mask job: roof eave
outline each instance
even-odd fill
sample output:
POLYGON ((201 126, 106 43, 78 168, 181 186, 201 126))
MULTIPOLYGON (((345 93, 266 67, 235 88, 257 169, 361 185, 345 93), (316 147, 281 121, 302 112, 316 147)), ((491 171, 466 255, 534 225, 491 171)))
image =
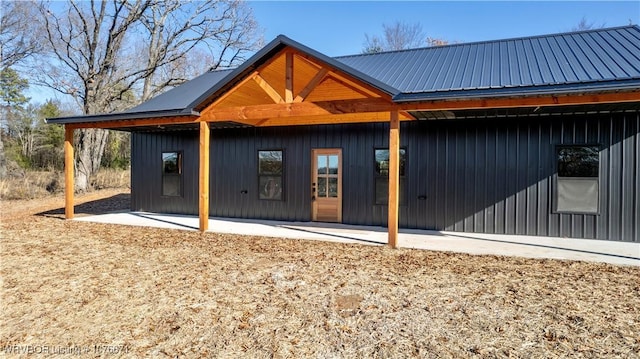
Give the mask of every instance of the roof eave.
POLYGON ((157 111, 133 112, 126 112, 107 114, 86 115, 51 118, 46 118, 45 122, 49 124, 73 124, 99 122, 130 120, 153 118, 174 117, 181 117, 200 116, 200 113, 192 109, 188 108, 189 109, 181 109, 157 111))
POLYGON ((513 87, 497 89, 495 88, 468 90, 461 90, 415 93, 402 93, 392 98, 395 103, 402 103, 422 101, 455 100, 464 100, 488 98, 523 97, 589 94, 603 92, 637 91, 640 87, 640 79, 632 79, 632 80, 601 82, 587 84, 583 83, 555 85, 536 86, 524 87, 513 87))

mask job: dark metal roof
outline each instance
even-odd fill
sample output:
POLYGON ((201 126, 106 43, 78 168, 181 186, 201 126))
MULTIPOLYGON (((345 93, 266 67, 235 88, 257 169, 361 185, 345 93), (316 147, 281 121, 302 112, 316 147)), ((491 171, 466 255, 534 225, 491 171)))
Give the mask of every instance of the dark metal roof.
POLYGON ((554 94, 557 90, 580 91, 627 86, 637 88, 640 81, 640 29, 637 25, 531 37, 423 48, 390 52, 337 57, 337 60, 397 89, 402 93, 393 100, 401 101, 405 99, 415 100, 440 97, 481 96, 499 95, 503 92, 509 95, 526 94, 547 91, 554 94))
POLYGON ((281 35, 268 44, 236 69, 208 72, 125 112, 114 114, 47 119, 51 123, 72 123, 169 116, 187 116, 196 115, 220 94, 231 87, 286 46, 292 47, 392 96, 395 102, 426 100, 573 93, 635 89, 640 88, 640 26, 625 26, 620 27, 529 37, 461 44, 332 58, 281 35))
POLYGON ((143 112, 163 110, 181 110, 194 108, 191 104, 197 100, 201 95, 210 89, 213 85, 218 83, 234 70, 228 69, 222 70, 209 71, 195 78, 180 86, 176 87, 153 98, 125 112, 128 113, 143 112))

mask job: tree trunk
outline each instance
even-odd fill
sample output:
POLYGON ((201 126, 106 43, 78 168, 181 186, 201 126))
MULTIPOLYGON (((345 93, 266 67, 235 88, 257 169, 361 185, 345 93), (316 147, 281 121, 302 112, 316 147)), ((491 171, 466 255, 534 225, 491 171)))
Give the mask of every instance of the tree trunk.
POLYGON ((4 152, 4 148, 1 134, 0 137, 0 179, 2 179, 6 177, 6 161, 4 152))
POLYGON ((108 131, 103 129, 83 129, 78 131, 79 135, 78 145, 77 149, 78 155, 77 161, 76 190, 80 192, 86 191, 90 185, 90 178, 99 170, 102 157, 108 136, 108 131))

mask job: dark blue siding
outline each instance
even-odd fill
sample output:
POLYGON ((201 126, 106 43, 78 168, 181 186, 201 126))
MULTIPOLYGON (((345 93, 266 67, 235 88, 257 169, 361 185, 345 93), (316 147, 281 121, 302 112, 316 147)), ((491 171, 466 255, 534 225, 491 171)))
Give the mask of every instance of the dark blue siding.
MULTIPOLYGON (((475 232, 607 239, 640 242, 640 115, 635 112, 613 114, 465 120, 415 121, 401 125, 401 146, 407 150, 406 184, 407 201, 400 209, 400 227, 475 232), (596 215, 553 214, 555 146, 561 144, 586 144, 601 144, 600 169, 600 213, 596 215)), ((310 221, 311 148, 341 148, 343 155, 343 223, 385 226, 387 218, 387 207, 374 204, 374 149, 388 146, 388 124, 371 124, 307 126, 213 130, 211 140, 211 216, 310 221), (257 151, 263 149, 283 149, 285 153, 284 201, 258 200, 257 151)), ((196 214, 198 206, 197 184, 198 132, 159 132, 155 133, 134 133, 132 144, 132 206, 134 210, 196 214), (160 197, 160 153, 164 150, 182 150, 185 154, 184 198, 160 197)))

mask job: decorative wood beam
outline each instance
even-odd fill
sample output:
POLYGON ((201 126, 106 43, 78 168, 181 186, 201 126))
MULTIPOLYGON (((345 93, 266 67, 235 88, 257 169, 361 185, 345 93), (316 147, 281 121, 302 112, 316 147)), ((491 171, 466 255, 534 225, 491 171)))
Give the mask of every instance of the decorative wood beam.
POLYGON ((280 95, 264 78, 259 75, 261 74, 255 74, 252 78, 267 94, 275 103, 284 103, 285 101, 280 95))
POLYGON ((208 122, 200 122, 199 129, 199 228, 202 233, 208 230, 209 212, 210 201, 209 198, 209 184, 210 142, 210 127, 208 122))
MULTIPOLYGON (((275 126, 313 125, 324 124, 364 123, 379 122, 389 122, 389 112, 378 112, 376 113, 362 113, 344 114, 330 115, 308 116, 281 117, 279 118, 268 118, 256 121, 253 125, 262 127, 275 126)), ((408 118, 400 115, 400 120, 413 120, 413 118, 408 118)))
POLYGON ((331 101, 272 104, 224 108, 220 109, 212 109, 201 116, 201 119, 207 121, 232 121, 297 116, 307 116, 358 113, 383 112, 388 112, 396 106, 383 99, 377 98, 371 98, 369 99, 341 100, 331 101))
POLYGON ((640 102, 640 92, 636 91, 634 92, 623 92, 592 94, 557 96, 545 96, 513 98, 496 98, 465 100, 443 100, 421 101, 397 104, 396 110, 409 111, 435 111, 454 110, 473 109, 496 108, 507 108, 549 106, 579 105, 588 104, 628 102, 640 102))
POLYGON ((285 65, 286 69, 285 88, 285 103, 293 103, 293 75, 294 77, 293 68, 293 53, 287 52, 285 56, 286 58, 285 65))
POLYGON ((403 119, 407 119, 416 120, 417 118, 408 112, 406 111, 400 111, 399 113, 401 121, 403 119))
POLYGON ((64 166, 65 174, 65 219, 74 219, 74 191, 75 187, 74 180, 74 152, 73 143, 74 131, 73 127, 65 126, 64 158, 65 168, 64 166))
POLYGON ((296 97, 293 102, 299 103, 304 101, 307 96, 318 86, 318 84, 322 82, 329 72, 328 70, 323 68, 323 69, 319 70, 316 74, 309 82, 300 92, 296 97))
POLYGON ((153 126, 163 126, 183 124, 194 124, 198 122, 199 117, 195 116, 176 116, 174 117, 161 117, 140 119, 124 120, 109 120, 98 122, 77 123, 64 125, 66 127, 74 129, 87 128, 92 128, 115 129, 126 127, 153 126))
POLYGON ((392 249, 397 247, 399 212, 399 153, 400 149, 399 126, 399 115, 397 111, 391 111, 390 116, 389 151, 389 168, 388 211, 388 244, 392 249))

